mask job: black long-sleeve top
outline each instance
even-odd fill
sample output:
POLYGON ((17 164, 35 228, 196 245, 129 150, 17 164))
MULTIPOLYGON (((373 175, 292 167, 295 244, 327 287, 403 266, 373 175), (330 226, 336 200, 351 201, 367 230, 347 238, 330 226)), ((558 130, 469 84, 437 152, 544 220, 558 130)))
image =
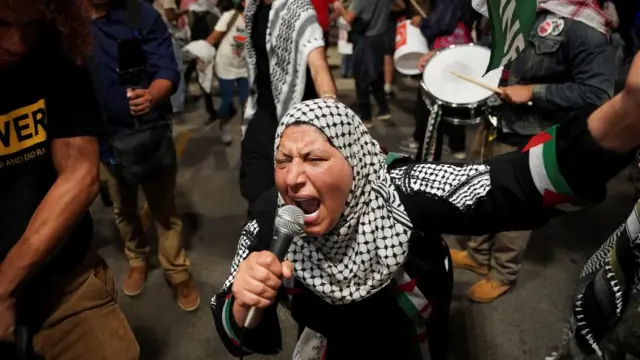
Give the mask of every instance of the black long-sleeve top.
POLYGON ((431 12, 425 17, 421 21, 419 25, 422 35, 427 39, 429 46, 432 46, 436 37, 451 35, 454 31, 458 23, 462 21, 466 23, 468 20, 468 6, 464 5, 467 3, 460 0, 439 0, 431 12))
POLYGON ((440 234, 478 235, 505 231, 531 229, 544 225, 551 217, 603 200, 606 195, 606 182, 633 160, 633 153, 618 154, 607 151, 597 145, 588 131, 584 117, 549 129, 533 137, 523 152, 513 152, 476 164, 416 163, 399 160, 387 166, 390 176, 415 229, 412 236, 407 260, 390 285, 364 300, 344 305, 329 305, 299 282, 283 288, 277 302, 266 310, 260 325, 254 330, 245 330, 242 351, 238 346, 239 327, 232 315, 233 298, 230 293, 238 266, 250 252, 268 249, 275 215, 276 193, 268 193, 250 215, 254 218, 244 227, 230 274, 220 293, 212 299, 212 308, 217 330, 228 350, 236 356, 252 353, 273 354, 281 350, 280 326, 276 312, 277 303, 284 301, 288 304, 292 316, 302 328, 308 328, 325 336, 324 359, 425 359, 428 352, 431 359, 446 359, 448 317, 452 280, 448 250, 440 238, 440 234))

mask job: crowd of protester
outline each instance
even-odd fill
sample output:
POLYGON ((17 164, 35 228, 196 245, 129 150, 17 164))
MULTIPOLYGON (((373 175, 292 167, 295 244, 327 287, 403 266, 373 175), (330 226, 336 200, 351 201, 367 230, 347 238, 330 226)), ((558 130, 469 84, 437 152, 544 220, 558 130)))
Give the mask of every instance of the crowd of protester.
MULTIPOLYGON (((133 298, 144 291, 149 267, 151 218, 158 236, 158 258, 179 309, 189 312, 200 308, 201 298, 183 242, 183 225, 176 206, 178 164, 171 123, 185 113, 195 89, 202 96, 208 124, 217 123, 225 147, 240 138, 240 191, 249 208, 230 276, 211 302, 215 326, 224 345, 234 356, 277 353, 282 347, 276 306, 286 304, 300 328, 294 359, 372 358, 383 354, 404 359, 446 359, 454 266, 483 276, 468 291, 471 301, 490 303, 514 288, 531 232, 567 210, 604 200, 606 182, 630 164, 639 145, 640 59, 635 59, 637 1, 540 1, 528 48, 503 71, 497 124, 484 120, 468 142, 467 127, 440 122, 433 164, 423 163, 431 110, 418 88, 414 106, 415 132, 395 146, 405 154, 384 153, 368 131, 377 123, 393 123, 392 106, 399 74, 394 71, 397 23, 406 19, 421 32, 430 50, 415 64, 422 72, 437 52, 451 45, 492 44, 488 20, 473 8, 470 0, 153 0, 48 0, 20 1, 0 0, 0 81, 12 89, 0 99, 0 297, 0 358, 137 360, 140 348, 120 305, 114 276, 122 279, 121 292, 133 298), (128 264, 126 274, 115 274, 91 246, 93 223, 88 209, 100 191, 112 210, 128 264), (305 234, 295 239, 283 263, 268 251, 278 207, 295 204, 305 212, 305 234), (356 102, 352 109, 341 103, 327 57, 331 34, 340 27, 341 76, 355 83, 356 102), (472 236, 465 250, 449 249, 440 235, 472 236), (253 306, 266 311, 256 329, 242 327, 253 306), (213 56, 210 60, 185 50, 196 43, 213 56), (624 90, 615 86, 621 72, 628 73, 624 90), (449 178, 451 191, 429 180, 449 178), (240 122, 241 136, 232 134, 232 121, 240 122), (556 190, 551 201, 545 185, 556 190), (454 162, 441 163, 449 152, 454 162), (147 203, 139 204, 141 191, 147 203)), ((579 281, 566 339, 550 359, 640 358, 638 295, 640 288, 640 227, 637 208, 586 265, 579 281)))

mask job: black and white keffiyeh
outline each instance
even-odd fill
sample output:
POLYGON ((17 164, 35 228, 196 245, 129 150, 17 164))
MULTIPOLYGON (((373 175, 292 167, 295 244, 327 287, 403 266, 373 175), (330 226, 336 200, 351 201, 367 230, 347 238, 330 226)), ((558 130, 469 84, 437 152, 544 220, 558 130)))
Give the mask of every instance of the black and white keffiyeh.
MULTIPOLYGON (((389 283, 396 271, 406 261, 412 225, 387 172, 385 157, 376 141, 371 137, 361 121, 352 110, 338 101, 325 99, 316 99, 300 103, 289 110, 281 121, 276 134, 275 147, 277 151, 283 131, 292 123, 307 123, 316 127, 325 134, 334 147, 338 149, 352 167, 354 176, 352 188, 339 222, 333 230, 321 237, 300 236, 295 239, 289 251, 288 257, 294 264, 296 277, 327 302, 334 304, 344 304, 363 299, 375 293, 389 283)), ((279 206, 285 205, 279 198, 279 206)))
POLYGON ((550 360, 567 360, 606 359, 615 358, 610 352, 621 352, 627 343, 637 343, 637 340, 628 340, 638 337, 622 325, 618 328, 626 314, 633 321, 634 314, 640 310, 627 309, 633 297, 640 291, 640 201, 638 201, 627 219, 588 261, 584 267, 581 276, 571 318, 565 330, 565 338, 560 350, 545 359, 550 360), (620 333, 624 339, 617 339, 620 333))
MULTIPOLYGON (((314 49, 325 46, 323 32, 317 21, 317 16, 314 8, 309 0, 273 0, 269 17, 266 39, 267 52, 269 58, 271 86, 276 107, 277 117, 281 118, 289 109, 293 105, 300 102, 304 95, 306 79, 307 61, 309 55, 314 49)), ((248 35, 245 46, 245 54, 248 65, 249 82, 254 90, 257 70, 255 50, 250 36, 253 26, 253 18, 259 4, 263 0, 248 0, 244 13, 248 35)), ((257 92, 253 92, 248 99, 244 114, 246 126, 257 110, 257 92)))

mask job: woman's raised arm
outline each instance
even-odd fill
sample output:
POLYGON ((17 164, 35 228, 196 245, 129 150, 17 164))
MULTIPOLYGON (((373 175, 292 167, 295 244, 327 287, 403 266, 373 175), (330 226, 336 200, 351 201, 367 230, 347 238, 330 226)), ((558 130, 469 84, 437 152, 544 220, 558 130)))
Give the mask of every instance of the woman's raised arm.
POLYGON ((606 183, 633 161, 635 150, 640 144, 640 54, 634 60, 622 92, 592 112, 579 114, 561 125, 555 126, 533 137, 522 152, 514 152, 493 158, 481 164, 413 164, 395 168, 390 173, 416 228, 441 233, 467 235, 479 235, 503 231, 532 229, 541 226, 554 216, 602 201, 606 196, 606 183))

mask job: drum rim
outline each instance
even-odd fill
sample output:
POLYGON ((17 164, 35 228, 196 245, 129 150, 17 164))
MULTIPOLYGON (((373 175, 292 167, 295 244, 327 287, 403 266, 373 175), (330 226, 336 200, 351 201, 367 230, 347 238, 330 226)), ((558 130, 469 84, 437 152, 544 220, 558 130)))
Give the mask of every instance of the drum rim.
MULTIPOLYGON (((422 88, 427 95, 435 101, 441 105, 445 105, 453 107, 464 107, 469 108, 481 106, 483 102, 486 102, 492 95, 490 95, 486 98, 475 102, 463 103, 453 103, 443 100, 437 98, 428 90, 427 86, 424 82, 424 79, 421 79, 420 82, 422 88)), ((484 48, 490 51, 492 50, 485 46, 474 43, 468 43, 466 44, 453 44, 443 48, 437 50, 432 57, 432 59, 442 53, 454 48, 459 47, 473 47, 484 48)), ((426 72, 426 66, 425 69, 426 72)))
POLYGON ((452 103, 438 98, 433 95, 426 87, 426 83, 425 85, 421 80, 421 84, 420 84, 423 94, 427 96, 434 101, 440 105, 443 105, 455 108, 457 107, 464 108, 472 108, 481 107, 487 105, 488 100, 493 94, 486 98, 475 102, 465 103, 452 103))

